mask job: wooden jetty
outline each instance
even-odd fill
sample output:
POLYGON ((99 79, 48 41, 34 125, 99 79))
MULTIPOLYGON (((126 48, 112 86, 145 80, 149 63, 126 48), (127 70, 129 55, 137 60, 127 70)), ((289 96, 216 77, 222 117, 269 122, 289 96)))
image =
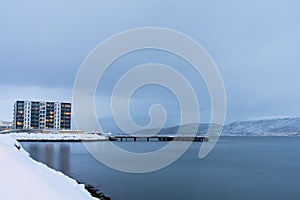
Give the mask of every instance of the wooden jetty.
POLYGON ((204 136, 194 136, 196 137, 190 136, 179 136, 165 135, 147 136, 142 136, 124 135, 117 135, 113 136, 109 136, 109 140, 112 141, 184 141, 203 142, 208 142, 209 140, 209 138, 204 136))

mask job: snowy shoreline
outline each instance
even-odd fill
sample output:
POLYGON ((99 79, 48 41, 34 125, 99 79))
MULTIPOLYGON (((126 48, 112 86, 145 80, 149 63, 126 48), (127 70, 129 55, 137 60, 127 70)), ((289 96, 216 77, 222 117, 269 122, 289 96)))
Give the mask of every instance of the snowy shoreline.
POLYGON ((52 134, 34 133, 11 133, 10 135, 18 141, 25 141, 32 142, 36 141, 45 142, 49 142, 53 141, 60 142, 69 142, 67 141, 73 142, 77 142, 86 141, 84 142, 93 141, 108 141, 108 139, 106 136, 102 135, 88 133, 82 134, 52 134))
POLYGON ((54 200, 52 199, 61 200, 69 199, 76 200, 94 200, 99 199, 92 196, 85 188, 85 184, 78 184, 77 181, 67 176, 60 172, 50 168, 44 164, 33 160, 16 139, 13 135, 9 134, 0 135, 0 158, 1 162, 0 169, 0 175, 1 179, 0 188, 1 193, 0 194, 1 199, 22 199, 26 200, 33 199, 54 200))

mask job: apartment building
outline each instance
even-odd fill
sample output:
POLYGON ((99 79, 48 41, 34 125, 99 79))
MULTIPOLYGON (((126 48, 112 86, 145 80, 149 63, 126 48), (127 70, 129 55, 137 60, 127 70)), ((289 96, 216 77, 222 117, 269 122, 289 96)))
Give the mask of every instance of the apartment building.
POLYGON ((14 113, 13 128, 18 129, 54 129, 58 130, 71 129, 71 103, 59 102, 55 102, 33 101, 25 100, 19 101, 19 100, 14 103, 14 113))

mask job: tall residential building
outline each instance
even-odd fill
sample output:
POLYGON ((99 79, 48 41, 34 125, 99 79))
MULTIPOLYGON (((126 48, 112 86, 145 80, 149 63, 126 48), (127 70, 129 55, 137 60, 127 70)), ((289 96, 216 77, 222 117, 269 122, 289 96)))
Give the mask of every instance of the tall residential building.
POLYGON ((13 127, 16 129, 57 129, 55 130, 71 129, 71 103, 59 102, 54 102, 32 101, 25 100, 23 101, 16 101, 14 105, 14 114, 13 127))

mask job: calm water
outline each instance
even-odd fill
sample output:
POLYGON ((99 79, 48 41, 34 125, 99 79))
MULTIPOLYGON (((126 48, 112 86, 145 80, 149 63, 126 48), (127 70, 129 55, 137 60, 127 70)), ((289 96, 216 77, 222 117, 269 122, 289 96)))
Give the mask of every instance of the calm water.
MULTIPOLYGON (((204 159, 200 160, 197 156, 201 143, 193 143, 189 150, 185 153, 183 157, 167 168, 152 173, 142 174, 131 174, 119 172, 111 169, 103 165, 93 158, 85 149, 81 143, 33 143, 23 142, 22 145, 31 155, 35 159, 80 181, 93 186, 97 188, 112 199, 120 200, 187 199, 196 200, 200 199, 209 200, 232 199, 230 200, 251 199, 270 199, 274 200, 291 199, 300 199, 300 137, 223 137, 219 141, 213 151, 204 159)), ((152 150, 166 144, 161 142, 119 142, 118 145, 131 150, 146 151, 152 150)))

